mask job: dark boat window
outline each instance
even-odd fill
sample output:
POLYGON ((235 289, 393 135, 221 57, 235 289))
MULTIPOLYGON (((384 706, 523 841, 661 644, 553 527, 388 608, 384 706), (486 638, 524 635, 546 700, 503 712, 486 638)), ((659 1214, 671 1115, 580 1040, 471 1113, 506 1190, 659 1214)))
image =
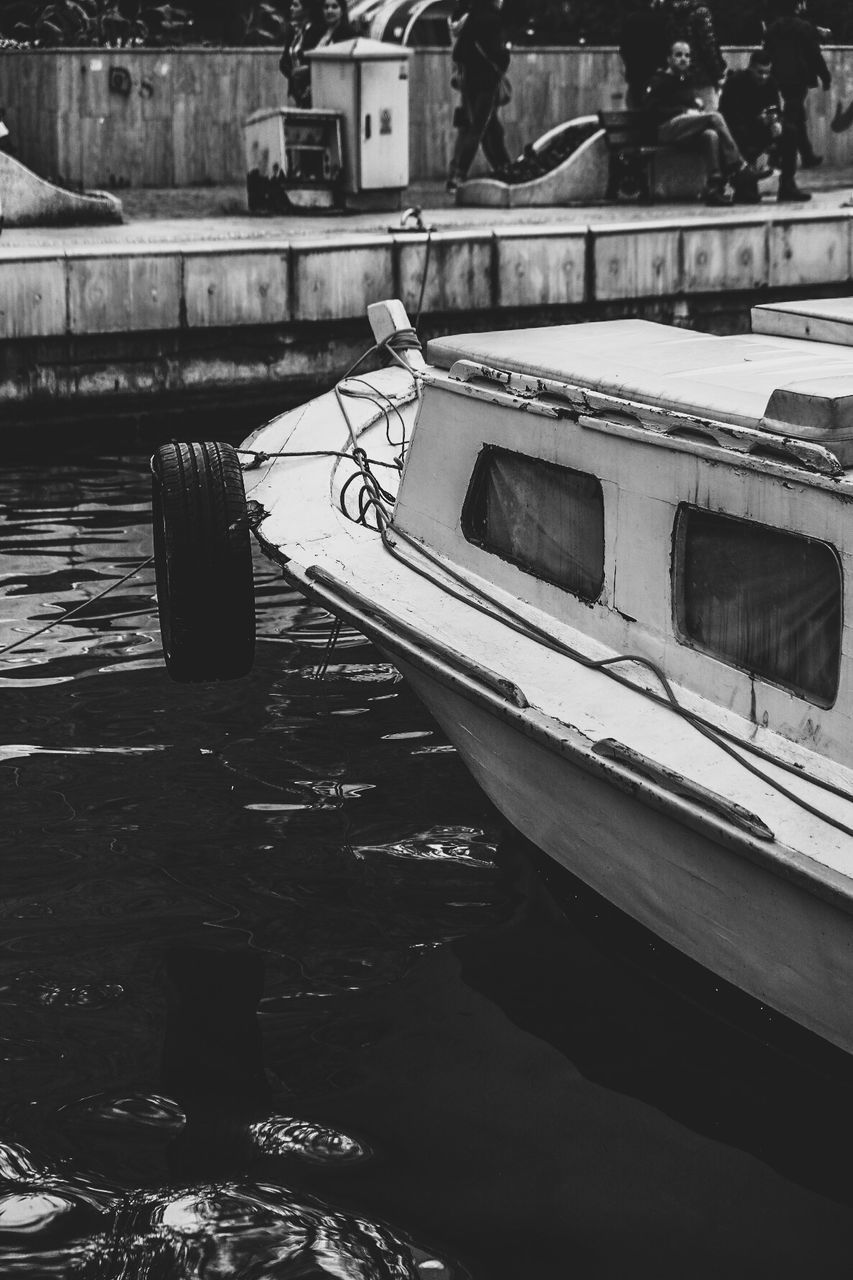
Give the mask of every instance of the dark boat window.
POLYGON ((604 521, 602 488, 596 477, 520 454, 488 446, 480 453, 462 513, 462 529, 466 539, 512 562, 521 569, 589 601, 599 597, 604 579, 604 521))
POLYGON ((838 553, 829 544, 763 525, 684 506, 676 516, 675 593, 676 624, 682 639, 724 661, 780 685, 820 705, 831 706, 838 689, 842 618, 842 575, 838 553))

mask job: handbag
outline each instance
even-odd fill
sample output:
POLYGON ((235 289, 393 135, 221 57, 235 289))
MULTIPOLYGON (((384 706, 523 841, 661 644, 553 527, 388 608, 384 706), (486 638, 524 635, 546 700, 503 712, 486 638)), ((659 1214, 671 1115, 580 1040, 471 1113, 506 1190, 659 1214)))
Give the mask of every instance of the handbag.
POLYGON ((475 41, 474 46, 483 59, 500 77, 498 82, 496 104, 498 106, 505 106, 511 101, 513 92, 511 83, 507 75, 501 72, 497 64, 488 55, 479 42, 475 41))

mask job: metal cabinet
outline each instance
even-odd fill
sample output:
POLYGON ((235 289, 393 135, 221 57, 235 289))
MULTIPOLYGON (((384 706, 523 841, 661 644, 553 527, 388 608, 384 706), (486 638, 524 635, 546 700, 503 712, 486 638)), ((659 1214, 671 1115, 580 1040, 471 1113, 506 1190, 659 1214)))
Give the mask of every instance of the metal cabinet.
POLYGON ((343 188, 347 204, 356 207, 400 207, 400 194, 409 183, 409 63, 411 51, 396 45, 361 38, 308 51, 311 68, 312 100, 314 108, 340 113, 343 122, 344 152, 343 188))

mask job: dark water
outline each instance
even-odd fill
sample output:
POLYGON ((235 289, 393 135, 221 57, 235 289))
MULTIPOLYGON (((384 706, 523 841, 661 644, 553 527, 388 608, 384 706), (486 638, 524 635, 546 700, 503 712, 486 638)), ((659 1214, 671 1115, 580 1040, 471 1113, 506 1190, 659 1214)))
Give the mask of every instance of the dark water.
MULTIPOLYGON (((853 1095, 846 1062, 786 1036, 771 1018, 725 995, 564 880, 544 882, 532 853, 512 841, 426 713, 374 650, 346 632, 319 680, 331 620, 290 593, 258 558, 259 658, 252 676, 231 686, 185 687, 171 683, 160 662, 151 569, 2 659, 2 891, 0 925, 0 1275, 121 1280, 470 1277, 480 1280, 562 1277, 849 1276, 853 1249, 853 1095)), ((0 476, 0 644, 10 644, 92 596, 149 556, 147 453, 22 457, 0 476)))

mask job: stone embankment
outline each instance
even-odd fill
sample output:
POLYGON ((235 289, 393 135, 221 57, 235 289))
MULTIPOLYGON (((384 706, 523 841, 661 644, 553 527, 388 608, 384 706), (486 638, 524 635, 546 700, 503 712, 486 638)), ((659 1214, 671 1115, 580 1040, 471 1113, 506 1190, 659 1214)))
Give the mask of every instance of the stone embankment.
POLYGON ((132 199, 126 200, 126 224, 99 228, 11 229, 0 238, 0 401, 5 424, 145 397, 220 396, 227 390, 256 394, 293 394, 327 383, 370 341, 364 317, 368 303, 384 297, 400 297, 425 334, 631 314, 732 329, 743 323, 750 301, 848 291, 853 274, 853 209, 846 205, 847 191, 818 191, 808 206, 788 206, 767 201, 758 206, 709 211, 699 206, 556 208, 524 212, 452 208, 434 192, 414 193, 434 202, 418 215, 395 213, 256 219, 237 211, 213 217, 171 217, 166 192, 156 217, 134 216, 132 199))

